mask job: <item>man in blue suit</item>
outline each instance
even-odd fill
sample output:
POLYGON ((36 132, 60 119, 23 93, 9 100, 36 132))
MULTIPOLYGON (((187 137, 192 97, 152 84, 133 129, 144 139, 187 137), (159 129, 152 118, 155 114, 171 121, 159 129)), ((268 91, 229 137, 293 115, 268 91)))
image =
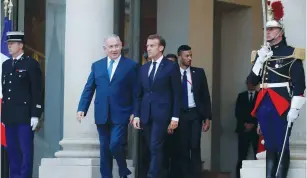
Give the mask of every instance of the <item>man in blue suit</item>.
POLYGON ((117 162, 119 169, 119 175, 124 178, 131 174, 130 170, 127 167, 124 150, 123 146, 126 140, 128 123, 130 117, 133 117, 133 104, 135 100, 135 94, 137 83, 137 63, 121 55, 122 44, 119 37, 115 35, 105 38, 104 50, 108 56, 92 64, 91 71, 81 97, 78 108, 77 119, 81 121, 86 115, 94 93, 96 90, 95 107, 95 122, 99 134, 100 148, 100 161, 101 167, 100 169, 102 178, 112 178, 112 154, 117 162))
POLYGON ((180 73, 178 65, 177 65, 163 56, 163 52, 165 48, 165 41, 160 35, 150 35, 147 40, 147 45, 148 57, 152 60, 142 66, 139 73, 140 75, 137 93, 138 99, 135 107, 133 124, 136 129, 144 128, 147 142, 151 153, 150 160, 150 164, 148 174, 148 178, 161 178, 163 159, 163 143, 168 129, 176 129, 178 125, 179 120, 181 89, 180 73))

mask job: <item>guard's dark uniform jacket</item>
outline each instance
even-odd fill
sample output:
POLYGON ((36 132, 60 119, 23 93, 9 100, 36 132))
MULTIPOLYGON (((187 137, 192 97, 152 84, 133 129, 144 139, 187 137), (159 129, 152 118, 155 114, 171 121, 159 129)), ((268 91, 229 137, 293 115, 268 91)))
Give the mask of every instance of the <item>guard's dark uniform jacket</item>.
POLYGON ((5 125, 14 124, 30 124, 31 117, 40 117, 43 109, 42 102, 42 75, 39 64, 36 60, 28 56, 23 55, 20 59, 16 59, 17 61, 13 63, 13 59, 6 60, 2 65, 2 91, 3 95, 2 104, 1 118, 5 125))
MULTIPOLYGON (((252 71, 249 75, 248 80, 254 85, 258 85, 260 82, 260 88, 262 88, 257 98, 254 110, 252 111, 252 115, 255 116, 257 109, 263 98, 268 93, 277 110, 279 115, 283 115, 287 110, 290 106, 292 96, 301 96, 304 94, 305 86, 305 75, 302 60, 306 59, 305 58, 305 49, 294 48, 286 44, 285 40, 282 40, 280 43, 271 47, 273 54, 272 58, 265 62, 264 67, 262 72, 260 76, 255 75, 252 71), (286 85, 288 82, 288 86, 286 85)), ((257 59, 256 51, 253 51, 252 56, 252 62, 257 59)))

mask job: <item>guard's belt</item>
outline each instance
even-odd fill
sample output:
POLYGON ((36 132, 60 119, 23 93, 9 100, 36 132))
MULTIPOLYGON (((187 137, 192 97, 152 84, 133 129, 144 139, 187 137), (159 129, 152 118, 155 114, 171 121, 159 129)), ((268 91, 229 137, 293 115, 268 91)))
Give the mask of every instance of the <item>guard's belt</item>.
POLYGON ((276 88, 283 87, 287 87, 288 92, 290 93, 290 89, 289 84, 288 82, 284 82, 280 83, 266 83, 260 84, 260 88, 266 89, 267 88, 276 88))

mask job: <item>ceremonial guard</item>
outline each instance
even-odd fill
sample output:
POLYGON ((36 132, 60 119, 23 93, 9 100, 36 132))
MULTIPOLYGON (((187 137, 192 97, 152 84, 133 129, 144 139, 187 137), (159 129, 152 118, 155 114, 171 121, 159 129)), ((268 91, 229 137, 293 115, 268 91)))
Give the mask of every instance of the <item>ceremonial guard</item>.
POLYGON ((24 45, 24 36, 23 32, 7 32, 7 39, 9 51, 12 58, 5 61, 2 65, 2 91, 3 95, 1 117, 6 127, 6 137, 10 174, 10 178, 32 178, 33 156, 33 144, 34 132, 38 124, 42 111, 42 76, 39 64, 36 60, 28 56, 25 56, 23 51, 24 45))
POLYGON ((251 83, 256 86, 260 83, 260 89, 252 115, 257 117, 261 131, 264 137, 264 142, 266 151, 266 178, 286 178, 288 172, 290 160, 289 137, 293 123, 298 117, 301 109, 305 102, 304 92, 305 90, 305 76, 302 62, 305 58, 305 50, 291 47, 287 45, 284 28, 282 21, 284 13, 281 1, 270 1, 267 3, 268 15, 268 19, 265 26, 266 31, 265 35, 266 43, 260 50, 252 52, 252 58, 253 66, 248 78, 251 83))

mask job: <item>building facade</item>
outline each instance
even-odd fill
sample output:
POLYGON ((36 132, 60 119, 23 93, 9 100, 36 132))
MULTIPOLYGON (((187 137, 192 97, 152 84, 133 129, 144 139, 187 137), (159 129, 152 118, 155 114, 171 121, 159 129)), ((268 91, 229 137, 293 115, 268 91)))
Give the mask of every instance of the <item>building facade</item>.
MULTIPOLYGON (((42 68, 45 74, 45 107, 43 127, 35 136, 35 156, 34 177, 46 178, 79 177, 85 178, 94 176, 98 172, 99 144, 93 117, 93 108, 90 109, 86 120, 79 124, 75 118, 78 101, 90 70, 91 63, 105 56, 103 49, 103 38, 108 35, 114 33, 119 35, 124 43, 124 54, 141 63, 145 47, 146 39, 149 34, 158 33, 166 39, 166 53, 176 53, 177 48, 182 44, 189 44, 193 51, 193 65, 205 69, 212 98, 213 117, 210 131, 202 134, 202 159, 204 163, 204 169, 228 173, 233 176, 237 159, 237 136, 234 131, 236 120, 234 114, 235 100, 238 93, 245 89, 244 81, 251 68, 250 57, 251 50, 259 48, 263 41, 263 30, 261 1, 249 0, 146 0, 116 0, 112 1, 90 0, 86 1, 66 0, 14 0, 15 8, 14 18, 15 22, 14 27, 19 30, 24 30, 27 42, 26 52, 40 60, 42 68)), ((286 36, 289 44, 296 47, 306 48, 306 0, 283 0, 285 7, 285 20, 286 36)), ((292 145, 298 150, 295 154, 298 158, 306 160, 304 147, 306 140, 306 115, 304 110, 294 127, 291 140, 292 145)), ((127 149, 129 164, 132 168, 137 168, 137 133, 130 128, 127 149)))

